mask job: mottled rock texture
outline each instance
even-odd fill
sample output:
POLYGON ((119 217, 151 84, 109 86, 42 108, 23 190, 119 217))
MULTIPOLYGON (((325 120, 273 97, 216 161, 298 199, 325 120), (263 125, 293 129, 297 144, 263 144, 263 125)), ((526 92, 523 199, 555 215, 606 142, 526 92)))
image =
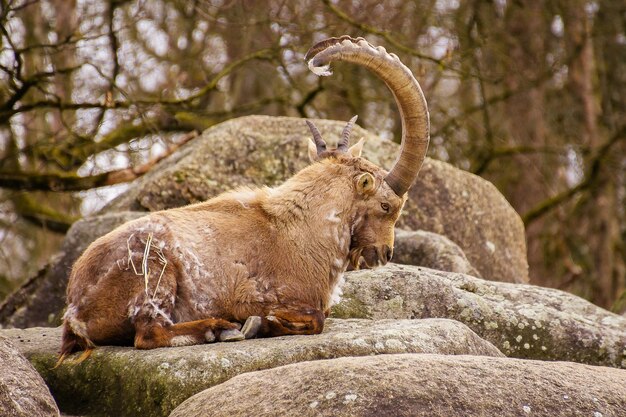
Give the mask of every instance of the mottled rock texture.
POLYGON ((10 417, 44 417, 59 416, 59 411, 53 398, 43 379, 10 340, 0 335, 0 415, 10 417))
POLYGON ((41 374, 49 386, 60 408, 67 413, 114 416, 165 416, 188 397, 207 388, 221 383, 239 374, 298 362, 349 356, 363 356, 402 353, 437 353, 455 355, 461 354, 503 356, 493 345, 480 338, 465 325, 451 320, 328 320, 324 334, 311 336, 295 336, 172 348, 165 348, 143 351, 127 347, 98 347, 89 359, 77 365, 66 362, 53 370, 60 344, 61 329, 42 328, 2 330, 0 334, 10 338, 41 374))
POLYGON ((346 358, 304 363, 240 375, 222 384, 204 391, 188 399, 172 413, 170 417, 233 416, 414 416, 464 417, 469 416, 559 416, 622 417, 626 409, 626 370, 559 362, 545 362, 492 357, 403 354, 361 358, 346 358))
POLYGON ((343 300, 332 309, 335 317, 414 319, 429 317, 449 318, 464 323, 482 337, 491 342, 507 356, 536 359, 569 361, 626 368, 626 318, 598 307, 581 298, 562 291, 525 284, 516 284, 488 281, 467 275, 437 271, 413 266, 390 264, 375 270, 364 270, 346 274, 346 282, 343 288, 343 300))

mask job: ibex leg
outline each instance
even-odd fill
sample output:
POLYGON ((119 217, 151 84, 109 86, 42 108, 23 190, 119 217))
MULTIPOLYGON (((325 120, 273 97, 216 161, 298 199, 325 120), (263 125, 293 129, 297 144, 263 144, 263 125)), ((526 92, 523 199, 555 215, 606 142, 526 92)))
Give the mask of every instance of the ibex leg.
POLYGON ((217 339, 221 339, 222 334, 237 331, 240 326, 238 323, 233 323, 222 319, 210 318, 201 320, 171 324, 165 324, 154 319, 136 322, 135 347, 139 349, 150 349, 160 347, 193 345, 208 342, 212 342, 217 339))
POLYGON ((258 336, 263 337, 270 337, 286 335, 303 335, 318 334, 322 332, 325 319, 325 315, 321 310, 312 308, 300 308, 294 309, 286 308, 273 310, 267 316, 263 317, 263 322, 258 336))

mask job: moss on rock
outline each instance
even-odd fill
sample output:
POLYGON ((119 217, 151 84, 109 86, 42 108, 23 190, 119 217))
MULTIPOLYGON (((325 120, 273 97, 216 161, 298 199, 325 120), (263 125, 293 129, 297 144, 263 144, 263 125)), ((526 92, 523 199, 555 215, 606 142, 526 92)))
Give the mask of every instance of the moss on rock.
POLYGON ((63 412, 80 415, 109 416, 166 416, 180 403, 195 393, 224 382, 239 374, 299 362, 340 357, 419 352, 426 353, 488 355, 502 357, 502 353, 490 343, 480 338, 465 325, 451 320, 327 320, 323 335, 296 336, 172 348, 166 348, 144 351, 126 347, 98 347, 91 357, 77 365, 68 361, 54 369, 60 343, 61 329, 40 328, 3 330, 0 334, 10 339, 33 364, 43 377, 63 412))

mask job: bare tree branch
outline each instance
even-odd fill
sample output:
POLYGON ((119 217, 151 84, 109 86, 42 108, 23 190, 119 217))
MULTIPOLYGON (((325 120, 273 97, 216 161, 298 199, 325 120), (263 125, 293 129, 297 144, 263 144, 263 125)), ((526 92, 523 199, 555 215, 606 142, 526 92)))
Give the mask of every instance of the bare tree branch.
POLYGON ((187 97, 179 99, 141 99, 129 101, 114 100, 102 102, 84 102, 78 103, 68 102, 61 102, 57 100, 42 100, 35 102, 21 105, 15 108, 4 105, 0 110, 0 124, 7 122, 9 118, 16 114, 38 109, 53 108, 61 110, 98 109, 106 108, 111 109, 130 108, 136 106, 150 106, 154 105, 173 106, 179 106, 189 104, 215 90, 219 81, 236 69, 253 60, 271 60, 276 54, 276 49, 263 49, 250 54, 236 61, 231 62, 223 69, 208 83, 196 93, 187 97))
POLYGON ((590 162, 589 172, 583 180, 577 185, 539 203, 533 208, 522 215, 522 219, 527 228, 530 224, 562 204, 568 201, 579 193, 592 187, 595 183, 599 175, 603 161, 609 153, 612 147, 621 141, 626 139, 626 126, 624 126, 604 144, 600 147, 595 155, 590 162))
POLYGON ((185 143, 198 136, 198 132, 194 131, 184 137, 182 141, 169 147, 165 153, 139 166, 82 177, 75 174, 60 174, 16 173, 0 173, 0 187, 10 189, 34 191, 53 191, 57 192, 66 191, 76 191, 87 190, 99 187, 113 185, 132 181, 148 172, 157 163, 168 156, 185 143))
POLYGON ((20 193, 12 198, 17 214, 25 220, 34 225, 51 231, 57 233, 65 234, 69 228, 77 219, 66 214, 53 209, 49 206, 38 203, 31 197, 24 193, 20 193))
POLYGON ((447 69, 458 71, 450 67, 446 64, 444 60, 435 58, 431 56, 424 54, 397 41, 389 32, 380 30, 372 26, 358 22, 349 16, 330 2, 330 0, 321 0, 333 14, 341 20, 353 26, 361 31, 382 37, 386 41, 395 48, 410 55, 435 63, 447 69))

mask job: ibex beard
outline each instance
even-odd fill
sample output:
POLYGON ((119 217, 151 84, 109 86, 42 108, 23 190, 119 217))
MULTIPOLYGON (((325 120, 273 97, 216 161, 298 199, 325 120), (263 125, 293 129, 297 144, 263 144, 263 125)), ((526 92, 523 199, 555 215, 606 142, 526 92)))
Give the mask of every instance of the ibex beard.
POLYGON ((419 85, 410 72, 395 56, 360 39, 343 37, 327 39, 309 50, 309 67, 318 73, 327 74, 328 62, 339 60, 358 63, 377 73, 393 91, 401 111, 403 126, 402 150, 390 173, 361 158, 362 141, 348 148, 350 132, 356 117, 348 123, 336 149, 328 149, 317 128, 307 120, 313 135, 308 154, 314 162, 277 188, 240 188, 202 203, 153 213, 125 224, 93 242, 76 262, 70 276, 67 292, 68 307, 64 317, 63 336, 59 365, 70 352, 85 350, 79 361, 87 357, 96 345, 133 345, 140 349, 198 344, 215 341, 240 340, 244 338, 321 333, 329 309, 340 294, 340 282, 346 268, 373 267, 386 264, 392 257, 395 224, 406 199, 406 193, 419 171, 428 143, 428 112, 419 85))

